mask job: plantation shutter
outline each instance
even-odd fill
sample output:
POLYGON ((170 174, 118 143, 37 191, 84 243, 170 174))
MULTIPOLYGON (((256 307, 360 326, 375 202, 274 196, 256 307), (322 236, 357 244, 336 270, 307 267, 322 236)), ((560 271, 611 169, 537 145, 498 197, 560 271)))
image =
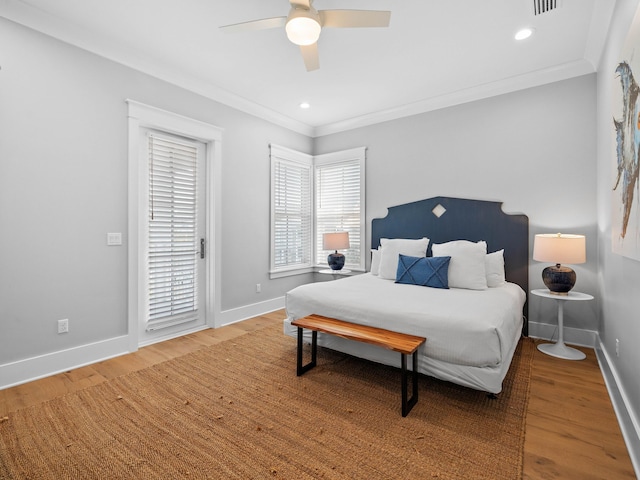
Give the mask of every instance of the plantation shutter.
POLYGON ((312 234, 311 199, 311 167, 310 163, 291 161, 277 156, 278 149, 272 145, 272 171, 273 179, 272 184, 273 240, 273 249, 272 270, 304 267, 311 266, 312 234))
POLYGON ((150 134, 148 138, 149 142, 149 209, 148 246, 148 309, 147 330, 150 331, 195 320, 198 316, 197 279, 199 240, 197 236, 197 166, 198 152, 197 145, 181 138, 150 134))
POLYGON ((361 197, 361 159, 354 159, 340 162, 316 165, 315 172, 316 200, 316 248, 317 256, 316 261, 318 265, 327 264, 327 255, 332 252, 323 251, 323 234, 339 231, 345 231, 349 233, 350 249, 339 252, 345 254, 345 267, 361 268, 361 253, 364 236, 361 197))

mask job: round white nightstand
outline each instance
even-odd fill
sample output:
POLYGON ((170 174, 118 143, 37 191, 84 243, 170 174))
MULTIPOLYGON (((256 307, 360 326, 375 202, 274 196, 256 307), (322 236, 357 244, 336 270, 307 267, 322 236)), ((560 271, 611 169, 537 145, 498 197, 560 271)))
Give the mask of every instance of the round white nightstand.
POLYGON ((548 289, 538 289, 530 291, 533 295, 556 300, 558 308, 558 341, 555 343, 540 344, 537 348, 542 352, 555 357, 572 360, 583 360, 586 356, 582 351, 569 347, 564 344, 563 331, 563 311, 564 303, 568 301, 585 301, 595 298, 591 295, 579 292, 570 291, 567 295, 562 295, 552 294, 548 289))

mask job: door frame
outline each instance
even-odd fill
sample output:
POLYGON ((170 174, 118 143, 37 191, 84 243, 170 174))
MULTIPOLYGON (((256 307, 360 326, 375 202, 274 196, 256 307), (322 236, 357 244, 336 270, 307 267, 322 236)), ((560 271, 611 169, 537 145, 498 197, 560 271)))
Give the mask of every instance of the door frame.
MULTIPOLYGON (((145 181, 148 164, 140 159, 140 129, 150 128, 194 139, 205 144, 206 180, 206 232, 208 252, 205 264, 206 282, 202 290, 205 296, 205 325, 214 328, 220 309, 221 280, 220 261, 221 230, 218 225, 221 220, 221 171, 222 129, 213 125, 141 103, 127 98, 128 110, 128 285, 128 339, 129 351, 136 351, 139 347, 139 321, 145 314, 145 304, 141 301, 145 296, 146 283, 144 254, 147 247, 143 244, 146 212, 140 209, 146 205, 144 196, 146 189, 145 181)), ((183 335, 189 333, 188 329, 177 335, 183 335)), ((158 341, 165 340, 169 337, 161 337, 158 341)))

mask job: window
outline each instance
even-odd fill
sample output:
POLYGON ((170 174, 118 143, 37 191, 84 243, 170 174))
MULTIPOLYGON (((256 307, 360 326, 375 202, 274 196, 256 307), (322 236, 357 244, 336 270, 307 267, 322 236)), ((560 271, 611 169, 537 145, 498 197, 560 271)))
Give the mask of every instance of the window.
POLYGON ((343 252, 345 256, 345 267, 351 269, 364 269, 365 265, 364 249, 365 226, 364 191, 364 170, 365 148, 354 149, 314 157, 315 183, 315 237, 316 265, 326 265, 328 252, 323 250, 323 234, 338 231, 345 231, 349 233, 350 248, 343 252))
POLYGON ((313 267, 327 265, 327 252, 322 249, 322 235, 327 232, 348 231, 350 238, 350 249, 344 252, 346 259, 345 268, 365 270, 365 211, 364 198, 365 147, 363 147, 314 157, 275 145, 271 145, 271 162, 272 176, 271 189, 272 225, 271 276, 275 277, 313 271, 313 267))
POLYGON ((305 269, 309 271, 312 266, 312 251, 311 247, 312 229, 312 206, 311 201, 312 179, 312 157, 305 154, 271 144, 272 200, 272 249, 271 272, 305 269))

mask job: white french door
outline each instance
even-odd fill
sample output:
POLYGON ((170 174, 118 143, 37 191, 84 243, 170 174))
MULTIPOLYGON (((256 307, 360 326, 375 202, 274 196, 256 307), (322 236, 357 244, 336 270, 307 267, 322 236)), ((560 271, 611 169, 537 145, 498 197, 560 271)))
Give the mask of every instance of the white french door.
POLYGON ((145 344, 203 326, 206 322, 206 257, 207 253, 206 224, 206 145, 199 141, 149 129, 141 129, 140 149, 147 166, 148 187, 145 193, 143 218, 145 223, 144 234, 145 251, 144 256, 144 312, 139 323, 139 344, 145 344))

